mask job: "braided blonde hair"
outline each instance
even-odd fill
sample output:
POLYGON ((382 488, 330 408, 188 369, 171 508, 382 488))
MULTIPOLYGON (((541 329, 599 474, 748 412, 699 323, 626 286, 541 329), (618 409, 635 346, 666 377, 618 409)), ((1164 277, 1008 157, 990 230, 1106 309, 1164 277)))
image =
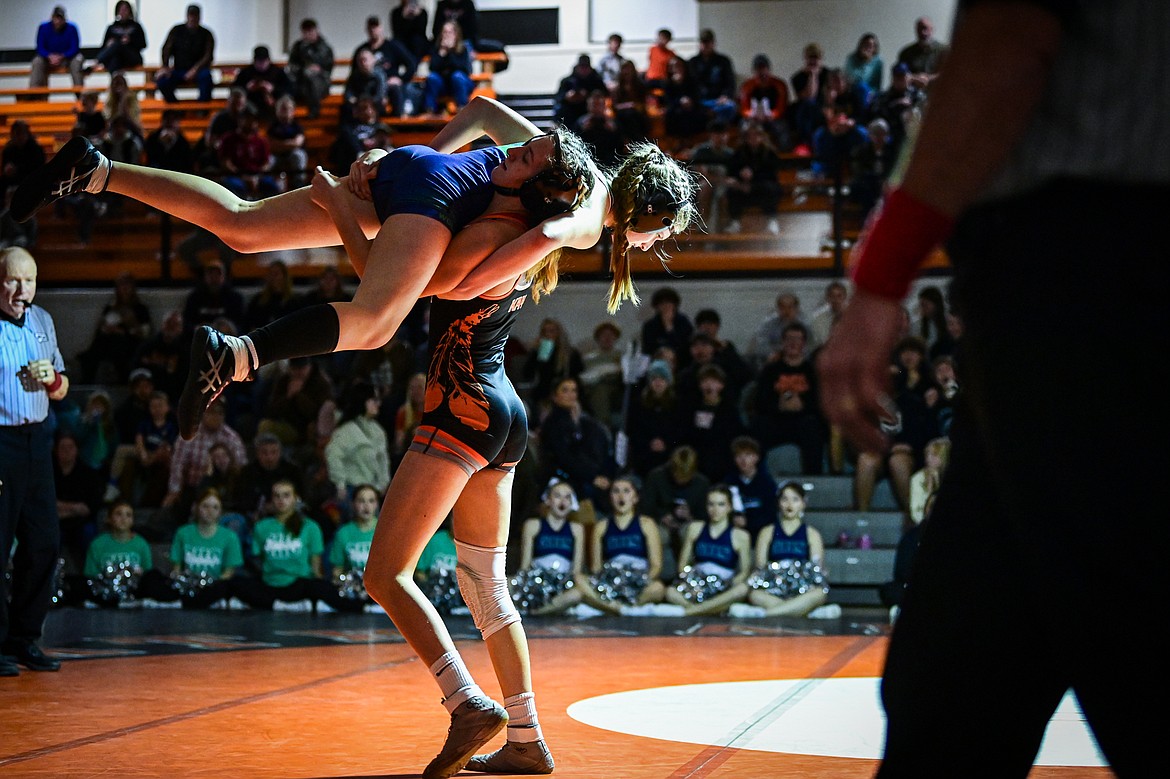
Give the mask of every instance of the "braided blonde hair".
MULTIPOLYGON (((611 258, 611 270, 613 277, 608 297, 607 309, 611 314, 617 311, 624 299, 638 305, 640 301, 633 284, 630 265, 628 233, 635 217, 649 201, 665 195, 666 201, 679 204, 670 231, 674 236, 684 231, 697 214, 694 202, 697 189, 694 176, 678 162, 652 143, 640 142, 632 145, 630 151, 617 168, 606 174, 613 199, 614 225, 611 258)), ((654 252, 664 264, 670 258, 660 248, 654 252)))

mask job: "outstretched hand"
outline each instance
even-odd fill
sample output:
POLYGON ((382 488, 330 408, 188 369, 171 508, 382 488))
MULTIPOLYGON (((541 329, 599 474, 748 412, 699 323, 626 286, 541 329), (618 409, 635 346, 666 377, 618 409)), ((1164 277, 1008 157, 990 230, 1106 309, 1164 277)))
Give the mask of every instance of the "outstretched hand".
POLYGON ((890 395, 890 355, 895 345, 902 313, 898 302, 874 295, 859 289, 847 306, 816 362, 820 380, 821 405, 828 421, 839 428, 844 436, 862 451, 879 452, 889 449, 889 441, 879 428, 880 419, 888 420, 896 414, 890 395))

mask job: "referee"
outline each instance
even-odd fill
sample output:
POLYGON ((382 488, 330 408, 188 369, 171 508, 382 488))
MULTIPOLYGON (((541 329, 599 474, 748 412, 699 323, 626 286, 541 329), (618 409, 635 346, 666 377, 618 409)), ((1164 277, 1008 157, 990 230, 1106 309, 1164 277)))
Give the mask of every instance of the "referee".
POLYGON ((37 264, 26 250, 14 247, 0 250, 0 551, 4 569, 15 538, 16 544, 10 604, 0 578, 0 676, 18 676, 20 664, 33 671, 57 671, 61 663, 45 656, 37 644, 50 603, 59 544, 59 526, 53 477, 50 433, 46 422, 50 399, 64 399, 69 387, 51 316, 42 309, 32 305, 36 290, 37 264))

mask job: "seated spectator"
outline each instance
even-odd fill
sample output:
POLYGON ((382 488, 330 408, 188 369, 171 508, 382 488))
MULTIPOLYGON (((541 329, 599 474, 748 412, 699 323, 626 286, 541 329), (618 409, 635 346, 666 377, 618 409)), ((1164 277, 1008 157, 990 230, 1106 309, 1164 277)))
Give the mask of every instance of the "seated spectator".
POLYGON ((764 54, 757 54, 752 61, 752 75, 743 82, 739 91, 739 116, 745 124, 755 123, 763 127, 777 148, 783 150, 791 148, 791 141, 786 116, 789 100, 789 92, 787 83, 772 74, 770 59, 764 54))
POLYGON ((335 588, 323 578, 322 558, 324 542, 320 526, 299 509, 296 488, 291 482, 282 480, 272 486, 272 513, 256 523, 253 531, 252 554, 259 577, 239 577, 235 587, 238 597, 252 608, 279 611, 362 611, 363 604, 343 599, 335 588))
POLYGON ((110 506, 105 520, 106 530, 93 539, 87 551, 83 575, 93 584, 87 599, 103 607, 115 608, 122 604, 139 600, 155 600, 160 596, 166 598, 171 589, 166 579, 154 566, 150 545, 144 537, 134 531, 134 510, 129 502, 120 500, 110 506), (124 570, 131 574, 124 588, 112 587, 112 576, 124 570))
POLYGON ((91 91, 82 94, 80 100, 81 105, 75 112, 77 125, 81 126, 81 134, 88 138, 94 144, 98 143, 108 126, 108 122, 102 109, 98 105, 100 96, 97 92, 91 91))
POLYGON ((589 501, 595 505, 602 501, 610 486, 614 468, 610 437, 607 429, 583 410, 578 398, 578 385, 575 379, 565 378, 555 383, 550 412, 541 423, 539 432, 540 460, 547 479, 555 475, 569 483, 582 502, 589 501))
POLYGON ((442 26, 440 33, 435 40, 428 61, 428 73, 426 77, 424 103, 426 113, 435 117, 439 112, 439 101, 441 97, 448 97, 453 101, 456 112, 468 104, 473 89, 471 52, 464 40, 462 31, 456 22, 448 22, 442 26))
POLYGON ((910 83, 908 67, 904 64, 897 64, 891 71, 891 86, 875 98, 873 109, 876 116, 885 120, 889 124, 892 154, 896 157, 907 134, 907 119, 922 106, 924 98, 923 92, 910 83))
POLYGON ((790 77, 793 99, 788 115, 792 141, 795 151, 807 154, 810 150, 813 133, 824 123, 822 89, 826 69, 823 64, 823 50, 818 43, 809 43, 803 50, 804 66, 790 77))
POLYGON ((370 484, 362 484, 353 489, 352 506, 352 519, 339 527, 330 544, 329 563, 332 582, 343 596, 360 602, 364 608, 374 603, 365 591, 363 580, 378 519, 383 493, 370 484))
POLYGON ((769 524, 774 516, 774 502, 777 491, 777 485, 768 470, 760 467, 762 454, 758 440, 742 434, 731 441, 730 448, 734 462, 734 467, 723 480, 738 495, 742 510, 733 518, 737 525, 745 528, 754 540, 762 528, 769 524))
POLYGON ((384 493, 390 482, 390 449, 388 437, 378 418, 381 408, 381 399, 370 384, 356 384, 349 389, 341 420, 325 447, 324 453, 329 479, 336 487, 338 503, 348 507, 357 488, 366 484, 372 485, 379 493, 384 493))
POLYGON ((364 384, 371 385, 383 402, 380 421, 387 430, 393 429, 393 415, 407 394, 406 388, 411 376, 419 367, 415 347, 402 338, 400 329, 387 342, 377 349, 354 352, 352 361, 334 373, 336 383, 343 393, 353 386, 364 384))
POLYGON ((702 132, 709 125, 708 114, 700 99, 698 87, 690 70, 685 62, 679 58, 674 58, 667 65, 668 76, 662 88, 662 100, 664 128, 667 135, 685 144, 693 137, 702 132))
POLYGON ((936 388, 928 389, 924 397, 928 407, 934 418, 940 435, 945 436, 949 435, 950 427, 953 420, 955 403, 959 388, 954 358, 949 355, 941 355, 931 360, 936 388))
POLYGON ((318 419, 323 405, 332 402, 332 385, 321 369, 308 358, 295 358, 289 361, 287 369, 271 381, 271 387, 262 406, 262 418, 257 430, 275 434, 290 451, 292 457, 299 462, 304 461, 315 446, 318 439, 317 430, 318 419))
POLYGON ((783 190, 778 178, 780 167, 780 158, 763 128, 755 123, 745 128, 731 163, 730 182, 727 187, 726 197, 730 221, 727 228, 728 233, 739 233, 742 228, 741 218, 749 206, 758 206, 767 218, 767 231, 773 234, 779 234, 778 209, 783 190))
POLYGON ((46 160, 44 149, 32 134, 28 122, 22 119, 16 119, 11 122, 9 139, 0 153, 0 192, 5 192, 16 187, 33 171, 43 166, 46 160))
POLYGON ((727 390, 725 373, 721 367, 709 360, 694 372, 698 394, 684 398, 681 417, 683 428, 681 435, 682 442, 694 448, 698 456, 700 470, 712 483, 716 483, 732 468, 731 443, 743 430, 737 403, 738 396, 727 390))
POLYGON ((267 139, 260 131, 260 118, 257 110, 248 104, 240 118, 239 127, 224 136, 219 151, 220 164, 223 171, 222 184, 243 200, 259 200, 279 193, 279 188, 271 170, 270 150, 267 139))
POLYGON ((735 71, 730 58, 715 50, 715 35, 713 30, 706 28, 699 33, 699 52, 687 62, 696 84, 700 102, 709 113, 711 118, 731 123, 735 119, 738 109, 735 71))
POLYGON ((612 33, 607 37, 607 52, 599 59, 595 68, 610 92, 616 87, 621 66, 627 59, 619 52, 624 39, 620 34, 612 33))
POLYGON ((249 517, 256 511, 257 505, 245 505, 251 496, 245 496, 246 491, 242 482, 242 469, 243 463, 236 460, 231 448, 222 443, 216 443, 209 448, 209 465, 205 476, 200 481, 195 491, 197 496, 213 489, 217 494, 221 508, 225 515, 222 519, 223 524, 233 529, 240 537, 246 553, 249 551, 250 537, 250 523, 254 517, 249 517))
POLYGON ((170 508, 172 519, 187 517, 195 495, 195 490, 209 470, 210 450, 214 444, 221 443, 227 447, 235 462, 245 462, 247 458, 245 447, 238 433, 225 423, 225 404, 219 399, 208 407, 199 427, 191 440, 179 438, 175 442, 168 485, 168 491, 162 502, 163 507, 170 508))
POLYGON ((195 161, 194 151, 183 133, 181 126, 182 113, 173 109, 165 109, 162 115, 160 127, 148 135, 144 143, 145 163, 151 167, 189 173, 194 171, 195 161))
POLYGON ((589 54, 580 54, 569 75, 560 80, 555 97, 555 118, 558 123, 567 127, 574 127, 587 112, 587 97, 595 91, 608 91, 602 78, 592 66, 589 54))
POLYGON ((844 73, 849 82, 862 84, 876 95, 882 90, 884 73, 884 64, 879 54, 879 44, 875 34, 871 32, 867 32, 860 37, 854 51, 847 55, 844 65, 844 73))
POLYGON ((81 51, 79 30, 74 23, 67 21, 65 6, 58 5, 53 8, 50 19, 38 26, 36 37, 36 53, 31 61, 29 87, 48 87, 48 73, 55 71, 69 71, 74 87, 81 87, 83 83, 84 56, 81 51))
POLYGON ((229 599, 233 591, 232 580, 237 570, 243 567, 244 561, 240 539, 236 534, 222 524, 223 506, 220 495, 213 489, 201 491, 195 503, 193 521, 179 527, 173 539, 170 555, 172 566, 171 577, 176 594, 185 609, 205 609, 222 600, 229 599))
POLYGON ((734 343, 720 336, 721 318, 716 309, 701 309, 695 316, 695 332, 704 334, 714 346, 714 362, 722 367, 727 377, 728 386, 738 395, 754 376, 754 372, 738 351, 734 343))
POLYGON ((691 403, 697 401, 701 395, 699 371, 708 366, 720 367, 726 397, 734 405, 750 377, 745 364, 737 358, 738 362, 729 359, 726 353, 722 356, 719 351, 721 342, 707 333, 697 330, 691 338, 690 351, 691 360, 688 366, 679 371, 676 380, 676 390, 685 403, 691 403), (729 362, 735 371, 734 375, 728 373, 720 362, 729 362))
POLYGON ((320 33, 316 19, 305 18, 300 23, 301 37, 292 44, 288 57, 287 72, 293 83, 296 98, 308 108, 309 117, 315 119, 320 115, 322 102, 329 93, 332 72, 334 65, 334 53, 332 48, 320 33))
POLYGON ((803 317, 800 307, 800 300, 796 295, 783 290, 777 297, 775 303, 776 313, 764 320, 753 336, 749 349, 749 354, 759 367, 778 358, 781 349, 783 333, 788 326, 795 323, 803 324, 803 317))
POLYGON ((298 188, 309 183, 308 167, 308 155, 305 148, 305 130, 295 118, 295 101, 287 94, 276 101, 274 118, 267 128, 266 135, 272 157, 270 168, 271 173, 279 177, 278 188, 282 191, 298 188))
POLYGON ((813 171, 835 182, 843 182, 847 180, 847 166, 852 157, 869 142, 867 131, 850 116, 848 107, 839 101, 825 108, 826 122, 814 132, 812 143, 813 161, 813 171))
POLYGON ((689 343, 694 330, 693 324, 687 316, 680 311, 681 298, 677 291, 670 287, 662 287, 655 290, 651 298, 651 305, 654 310, 654 315, 643 323, 641 330, 641 352, 652 356, 662 347, 669 347, 674 354, 679 368, 684 367, 689 361, 689 343))
POLYGON ((223 139, 230 133, 238 129, 247 108, 246 94, 242 88, 232 87, 222 109, 215 113, 195 148, 197 172, 207 177, 214 177, 222 173, 222 163, 220 157, 220 151, 223 139))
POLYGON ((576 131, 581 138, 594 149, 595 158, 602 166, 612 166, 617 163, 621 149, 623 148, 621 135, 616 122, 609 114, 609 99, 607 94, 600 90, 594 90, 587 99, 587 113, 577 120, 576 131))
POLYGON ((71 570, 79 570, 84 562, 85 550, 98 531, 96 521, 105 493, 106 483, 98 471, 84 463, 79 457, 79 448, 75 434, 67 430, 59 430, 55 437, 53 452, 53 465, 57 512, 60 520, 61 544, 71 570))
POLYGON ((666 461, 672 449, 680 440, 680 417, 682 409, 674 387, 673 370, 665 360, 652 360, 648 368, 643 387, 632 395, 626 421, 628 436, 628 466, 638 473, 646 473, 666 461))
POLYGON ((376 101, 369 98, 363 98, 356 103, 353 109, 351 121, 341 123, 337 137, 330 150, 330 154, 332 169, 339 173, 348 171, 349 167, 358 157, 374 148, 384 148, 384 139, 388 137, 389 128, 379 120, 376 101))
POLYGON ((88 347, 78 355, 82 383, 92 383, 96 379, 99 366, 106 361, 111 362, 118 383, 125 383, 129 377, 131 359, 152 331, 151 313, 139 296, 134 277, 128 272, 123 272, 115 279, 113 297, 103 308, 92 339, 88 347))
POLYGON ((824 303, 813 312, 809 326, 809 334, 811 346, 815 349, 825 345, 833 328, 843 312, 848 298, 848 290, 843 282, 834 280, 826 286, 824 296, 824 303))
POLYGON ((285 456, 285 448, 278 436, 261 431, 252 442, 254 456, 251 460, 241 459, 233 451, 233 460, 241 464, 238 481, 239 489, 238 500, 247 516, 253 522, 272 510, 270 499, 273 486, 280 481, 290 481, 300 496, 303 490, 304 478, 301 469, 285 456))
POLYGON ((645 512, 656 520, 662 533, 665 545, 664 556, 669 552, 668 562, 663 565, 666 575, 672 578, 679 571, 676 562, 679 558, 683 530, 690 521, 706 521, 706 495, 711 485, 710 480, 698 470, 698 455, 692 447, 681 445, 672 450, 667 462, 651 470, 646 479, 642 505, 645 512))
POLYGON ((233 82, 234 87, 244 88, 248 102, 262 119, 270 119, 274 114, 276 101, 286 95, 291 96, 293 89, 293 83, 284 68, 272 62, 270 51, 267 46, 261 45, 253 49, 252 62, 238 72, 233 82))
POLYGON ((545 318, 541 323, 538 337, 529 350, 522 372, 523 381, 531 384, 529 401, 535 408, 546 409, 554 386, 563 378, 578 378, 584 367, 580 353, 572 344, 561 323, 557 319, 545 318))
POLYGON ((238 326, 244 319, 246 308, 244 299, 241 293, 233 287, 227 279, 225 265, 217 260, 212 260, 203 266, 200 280, 187 295, 185 299, 182 317, 188 337, 198 325, 211 325, 216 319, 225 318, 238 326))
POLYGON ((662 28, 657 31, 655 39, 648 52, 648 63, 647 68, 643 74, 643 79, 648 89, 652 90, 663 88, 668 77, 668 65, 671 59, 677 58, 677 54, 669 47, 672 39, 672 31, 667 28, 662 28))
POLYGON ((730 173, 736 150, 730 145, 731 128, 725 123, 716 121, 709 124, 707 138, 691 149, 683 151, 681 156, 689 162, 691 168, 699 177, 699 190, 697 196, 698 208, 710 232, 718 232, 722 226, 725 197, 728 187, 732 180, 730 173))
POLYGON ((177 309, 168 313, 164 318, 157 333, 145 340, 133 358, 133 364, 149 371, 155 387, 167 392, 173 403, 177 402, 187 375, 188 343, 184 336, 183 313, 177 309))
POLYGON ((181 86, 192 85, 198 86, 200 102, 210 102, 213 83, 211 69, 214 53, 215 40, 212 32, 201 24, 201 7, 195 4, 187 5, 185 23, 172 27, 162 47, 160 60, 162 67, 154 73, 156 87, 167 102, 177 102, 176 89, 181 86))
POLYGON ((733 523, 733 499, 731 491, 721 483, 708 489, 706 496, 707 520, 689 522, 683 530, 678 574, 673 585, 666 588, 665 601, 683 608, 686 616, 723 613, 734 603, 744 603, 749 591, 746 583, 752 568, 751 536, 733 523))
POLYGON ((454 23, 458 25, 464 39, 473 49, 479 40, 478 13, 473 0, 437 0, 431 32, 432 41, 438 41, 442 34, 442 26, 448 23, 454 23))
POLYGON ((394 422, 394 435, 392 465, 396 467, 410 446, 424 410, 426 383, 426 373, 412 374, 407 384, 406 398, 396 411, 394 422))
POLYGON ((584 576, 585 532, 581 524, 570 521, 570 514, 578 509, 577 497, 571 485, 554 477, 543 494, 541 516, 527 519, 521 527, 519 569, 510 582, 511 595, 521 613, 543 616, 563 613, 582 601, 582 592, 590 586, 584 576))
POLYGON ((927 88, 939 72, 948 50, 947 46, 933 37, 933 21, 927 17, 920 17, 915 22, 915 41, 899 50, 897 61, 897 65, 906 65, 910 75, 911 83, 922 89, 927 88))
POLYGON ((803 519, 806 503, 804 487, 796 482, 790 481, 783 484, 777 496, 779 513, 775 521, 764 527, 756 540, 755 551, 756 572, 751 579, 749 601, 763 612, 752 616, 812 616, 814 611, 825 604, 829 588, 824 567, 824 541, 817 529, 807 524, 803 519), (791 575, 781 567, 779 574, 771 572, 770 563, 797 562, 802 564, 802 578, 807 588, 784 586, 791 575))
POLYGON ((924 449, 924 465, 912 475, 910 482, 910 487, 908 516, 913 524, 921 524, 926 515, 926 506, 928 501, 938 490, 948 463, 950 450, 950 439, 943 437, 930 440, 924 449))
POLYGON ((141 25, 135 18, 132 4, 126 0, 117 0, 114 11, 115 17, 104 33, 102 48, 97 54, 95 65, 86 69, 86 73, 106 71, 113 73, 141 66, 143 62, 143 51, 147 44, 144 30, 141 25))
POLYGON ((292 310, 293 286, 287 265, 282 260, 273 260, 267 265, 263 286, 249 300, 244 319, 245 328, 251 330, 270 323, 283 316, 292 310))
POLYGON ((140 138, 144 135, 142 126, 141 109, 136 90, 130 88, 124 73, 119 72, 111 75, 109 88, 102 111, 107 124, 112 125, 115 118, 124 117, 131 131, 140 138))
POLYGON ((613 91, 611 100, 615 121, 624 145, 646 140, 648 132, 647 103, 648 91, 640 75, 632 62, 627 62, 620 71, 617 85, 613 91))
POLYGON ((295 299, 294 306, 300 308, 318 304, 326 304, 336 302, 347 302, 353 296, 344 289, 341 277, 335 265, 329 265, 322 268, 313 286, 307 291, 295 299))
POLYGON ((821 474, 824 469, 824 450, 827 437, 825 422, 821 416, 816 371, 810 359, 806 356, 807 330, 803 324, 794 323, 784 327, 780 357, 764 365, 757 377, 754 414, 749 420, 749 426, 756 432, 765 451, 782 444, 791 443, 799 447, 801 456, 801 472, 805 474, 821 474))
POLYGON ((428 55, 430 48, 430 41, 428 33, 428 11, 420 4, 419 0, 400 0, 398 6, 392 8, 390 15, 391 39, 403 45, 417 60, 421 60, 428 55))
POLYGON ((121 494, 139 506, 155 507, 160 506, 167 492, 174 446, 178 436, 177 420, 172 411, 170 401, 165 392, 153 391, 149 401, 149 417, 141 422, 135 436, 134 446, 135 457, 129 461, 123 474, 121 494))
POLYGON ((118 443, 118 437, 113 415, 113 404, 109 394, 104 389, 97 389, 90 393, 80 414, 75 420, 69 420, 64 412, 58 415, 62 428, 72 428, 79 448, 79 456, 82 462, 98 471, 104 480, 108 480, 113 457, 118 443))
POLYGON ((606 320, 598 324, 593 333, 594 348, 585 352, 582 357, 583 370, 578 378, 584 404, 597 420, 611 428, 615 425, 621 410, 624 387, 622 371, 622 350, 617 343, 622 331, 614 322, 606 320))
POLYGON ((637 477, 629 474, 616 477, 609 490, 610 513, 595 522, 590 533, 591 556, 593 566, 589 586, 581 588, 584 603, 613 614, 620 614, 624 608, 662 603, 664 593, 662 560, 663 542, 658 526, 653 518, 642 513, 639 509, 641 483, 637 477))
POLYGON ((150 369, 139 366, 130 371, 128 378, 129 394, 115 407, 114 414, 115 425, 119 446, 127 447, 126 456, 131 454, 140 424, 150 419, 150 398, 156 390, 150 369))
MULTIPOLYGON (((379 16, 371 15, 366 20, 367 40, 355 49, 353 59, 357 60, 363 51, 370 51, 374 57, 372 72, 380 78, 384 92, 381 97, 380 115, 388 111, 394 115, 409 114, 413 111, 403 111, 408 98, 413 101, 416 92, 408 89, 417 70, 418 61, 401 42, 386 38, 379 16)), ((368 84, 360 96, 377 97, 368 84)))
POLYGON ((917 337, 921 338, 928 350, 941 340, 950 339, 946 318, 948 313, 943 293, 937 286, 927 285, 919 290, 917 294, 917 314, 912 320, 912 330, 917 337))

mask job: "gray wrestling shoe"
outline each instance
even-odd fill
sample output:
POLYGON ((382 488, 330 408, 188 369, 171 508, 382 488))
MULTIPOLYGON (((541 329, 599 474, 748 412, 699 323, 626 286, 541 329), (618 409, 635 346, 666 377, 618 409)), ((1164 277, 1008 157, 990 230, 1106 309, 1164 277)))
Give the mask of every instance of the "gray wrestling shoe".
POLYGON ((488 755, 476 755, 469 760, 466 766, 466 770, 497 774, 548 774, 554 771, 554 761, 544 741, 540 740, 528 743, 508 741, 505 745, 495 752, 488 755))
POLYGON ((486 696, 476 696, 469 699, 456 708, 451 715, 451 723, 446 740, 441 751, 426 768, 422 775, 423 779, 446 779, 462 770, 478 749, 504 728, 509 716, 504 708, 486 696))

